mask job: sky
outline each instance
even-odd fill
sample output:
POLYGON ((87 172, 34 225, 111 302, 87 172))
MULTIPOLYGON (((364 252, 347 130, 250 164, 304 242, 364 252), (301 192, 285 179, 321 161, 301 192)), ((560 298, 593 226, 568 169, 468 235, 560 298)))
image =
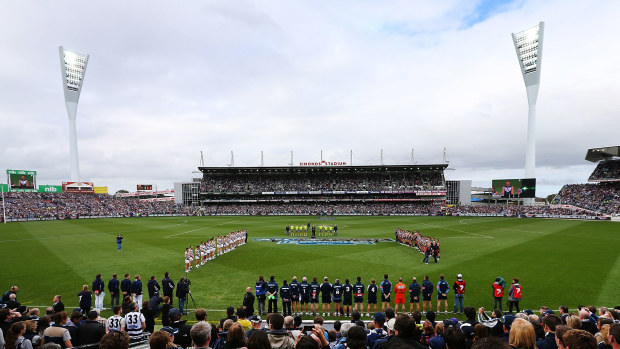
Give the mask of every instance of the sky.
POLYGON ((205 166, 228 166, 233 151, 235 166, 260 166, 276 166, 288 166, 293 151, 293 164, 324 159, 362 165, 443 163, 444 154, 450 165, 444 176, 450 180, 473 180, 473 185, 490 187, 491 179, 524 177, 528 104, 511 34, 545 21, 540 90, 537 103, 536 166, 538 197, 555 193, 566 183, 584 183, 596 165, 584 159, 588 148, 619 145, 618 121, 620 88, 619 1, 536 0, 360 1, 115 1, 102 2, 66 1, 5 1, 0 4, 0 48, 0 169, 37 170, 37 184, 58 184, 69 179, 69 126, 62 90, 58 46, 90 55, 79 103, 77 121, 80 179, 108 187, 111 194, 120 189, 135 190, 137 184, 154 184, 161 190, 196 177, 202 151, 205 166))

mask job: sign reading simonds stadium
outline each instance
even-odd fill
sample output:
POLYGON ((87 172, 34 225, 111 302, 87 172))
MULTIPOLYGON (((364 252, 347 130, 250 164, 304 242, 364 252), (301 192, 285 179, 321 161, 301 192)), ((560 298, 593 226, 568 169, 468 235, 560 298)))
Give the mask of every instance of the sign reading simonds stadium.
POLYGON ((299 166, 346 166, 348 162, 342 161, 327 161, 321 160, 323 161, 315 162, 301 162, 300 161, 299 166))

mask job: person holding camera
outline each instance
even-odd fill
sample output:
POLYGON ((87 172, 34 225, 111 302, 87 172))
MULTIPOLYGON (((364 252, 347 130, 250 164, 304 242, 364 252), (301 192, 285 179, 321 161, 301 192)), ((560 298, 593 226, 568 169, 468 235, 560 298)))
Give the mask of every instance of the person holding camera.
POLYGON ((182 276, 177 284, 176 297, 178 298, 179 310, 182 314, 188 314, 186 313, 188 312, 184 311, 184 306, 186 302, 187 296, 187 295, 192 292, 189 290, 189 284, 191 283, 189 279, 187 279, 187 280, 183 277, 182 276))

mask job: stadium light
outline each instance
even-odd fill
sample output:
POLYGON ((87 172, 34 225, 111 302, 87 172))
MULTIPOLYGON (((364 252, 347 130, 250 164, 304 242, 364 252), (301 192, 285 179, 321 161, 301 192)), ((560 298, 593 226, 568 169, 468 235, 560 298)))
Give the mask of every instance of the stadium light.
MULTIPOLYGON (((525 85, 528 99, 528 126, 527 141, 525 159, 525 178, 535 178, 536 154, 536 105, 540 82, 544 31, 544 22, 540 21, 538 25, 517 33, 512 33, 512 37, 525 85)), ((528 200, 531 205, 534 200, 528 200)))
POLYGON ((60 46, 59 50, 63 87, 66 107, 69 119, 70 133, 70 178, 72 181, 79 182, 79 166, 77 145, 76 122, 77 108, 84 77, 88 61, 89 56, 67 50, 60 46))

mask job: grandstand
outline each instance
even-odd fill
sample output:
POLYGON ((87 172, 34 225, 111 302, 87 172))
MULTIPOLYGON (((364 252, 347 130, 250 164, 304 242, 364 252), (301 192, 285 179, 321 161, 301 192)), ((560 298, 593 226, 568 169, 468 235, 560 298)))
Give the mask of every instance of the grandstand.
POLYGON ((446 196, 446 182, 443 174, 446 164, 430 165, 350 166, 251 167, 198 167, 202 174, 199 189, 199 204, 201 211, 210 214, 218 214, 230 212, 239 212, 247 214, 308 214, 315 215, 346 214, 408 214, 423 211, 428 213, 428 207, 445 206, 446 196))
POLYGON ((598 164, 588 179, 589 184, 568 184, 564 186, 554 200, 554 203, 564 205, 576 207, 601 214, 616 215, 620 214, 620 146, 593 148, 588 150, 585 160, 598 164))

